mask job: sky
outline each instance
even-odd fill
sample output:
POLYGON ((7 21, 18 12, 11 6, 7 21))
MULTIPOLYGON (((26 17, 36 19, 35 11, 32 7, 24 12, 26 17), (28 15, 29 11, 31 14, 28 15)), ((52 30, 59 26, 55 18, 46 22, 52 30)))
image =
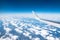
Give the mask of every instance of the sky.
POLYGON ((0 0, 0 12, 19 12, 24 13, 28 12, 29 13, 33 10, 37 12, 51 12, 60 13, 60 1, 58 0, 0 0))

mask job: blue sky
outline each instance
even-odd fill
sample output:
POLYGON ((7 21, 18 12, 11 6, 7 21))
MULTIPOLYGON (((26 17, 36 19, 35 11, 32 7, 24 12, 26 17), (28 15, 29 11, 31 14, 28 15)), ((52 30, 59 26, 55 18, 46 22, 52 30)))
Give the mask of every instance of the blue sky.
POLYGON ((23 12, 21 13, 26 12, 31 12, 33 10, 37 12, 53 12, 57 13, 58 11, 60 14, 60 1, 58 0, 0 0, 0 12, 23 12))

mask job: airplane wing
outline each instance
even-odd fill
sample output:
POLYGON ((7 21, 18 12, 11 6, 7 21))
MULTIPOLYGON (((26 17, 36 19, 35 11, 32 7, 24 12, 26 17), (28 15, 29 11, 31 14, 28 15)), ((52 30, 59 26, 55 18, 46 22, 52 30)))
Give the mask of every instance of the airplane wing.
POLYGON ((42 19, 33 11, 32 12, 33 14, 36 19, 40 21, 48 24, 49 25, 50 25, 60 28, 60 24, 56 22, 50 20, 46 20, 42 19))

